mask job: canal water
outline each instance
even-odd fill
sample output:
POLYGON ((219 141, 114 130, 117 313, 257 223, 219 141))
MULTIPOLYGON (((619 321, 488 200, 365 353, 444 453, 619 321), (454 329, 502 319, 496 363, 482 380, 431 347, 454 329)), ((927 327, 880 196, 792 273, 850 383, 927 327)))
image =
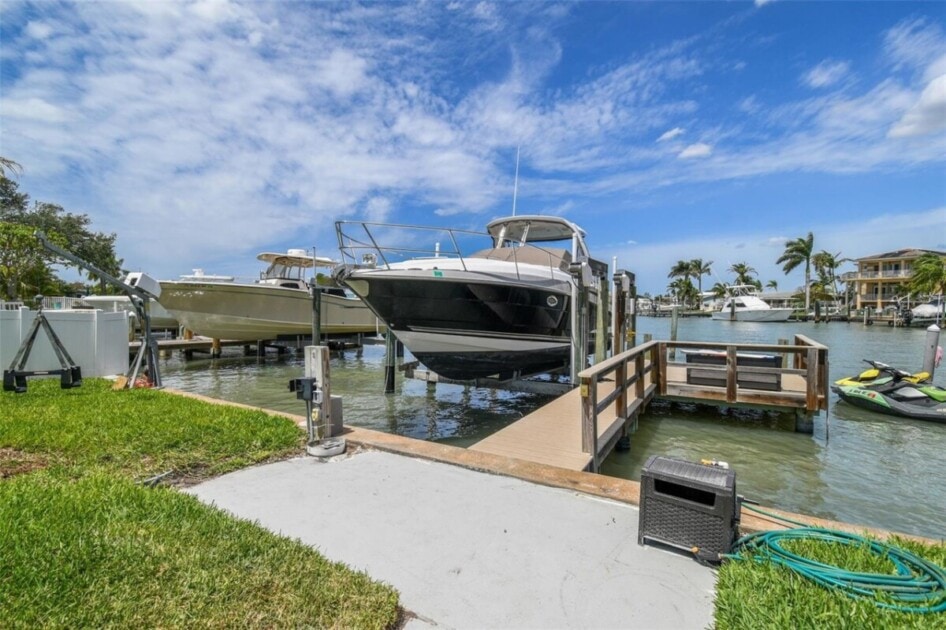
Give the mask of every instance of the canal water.
MULTIPOLYGON (((690 460, 711 459, 726 461, 736 471, 737 493, 763 504, 821 517, 937 538, 946 538, 946 425, 882 415, 850 406, 831 394, 829 413, 816 417, 813 435, 794 433, 791 415, 653 403, 642 417, 628 452, 614 453, 603 463, 602 474, 638 480, 645 460, 653 454, 690 460)), ((332 393, 343 396, 345 424, 466 447, 550 401, 549 396, 443 384, 431 385, 398 377, 395 394, 383 394, 384 343, 333 353, 331 363, 332 393)), ((871 358, 914 372, 922 367, 926 330, 842 323, 771 323, 723 322, 702 318, 679 319, 678 340, 775 344, 800 333, 828 346, 831 381, 869 368, 862 360, 871 358)), ((184 360, 177 355, 161 360, 165 386, 219 398, 304 415, 304 404, 288 391, 288 380, 303 375, 302 353, 244 357, 241 349, 226 349, 223 358, 184 360)), ((670 339, 670 318, 639 318, 638 341, 647 333, 655 339, 670 339)), ((946 385, 945 364, 934 379, 937 385, 946 385)))

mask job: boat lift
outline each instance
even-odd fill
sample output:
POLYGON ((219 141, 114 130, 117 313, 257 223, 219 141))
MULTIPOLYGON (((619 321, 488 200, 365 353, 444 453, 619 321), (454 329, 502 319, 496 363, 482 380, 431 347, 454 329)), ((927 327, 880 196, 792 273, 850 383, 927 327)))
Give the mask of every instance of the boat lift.
POLYGON ((28 334, 19 348, 8 370, 3 372, 3 390, 8 391, 13 391, 24 394, 27 390, 27 377, 38 376, 60 375, 60 382, 62 390, 82 386, 81 367, 76 364, 49 323, 43 312, 42 295, 36 295, 38 311, 28 334), (53 350, 60 364, 60 369, 46 370, 25 370, 34 342, 41 327, 49 339, 53 350))
POLYGON ((84 260, 50 242, 44 233, 37 230, 34 235, 45 249, 93 273, 119 289, 128 297, 141 323, 143 338, 127 375, 126 387, 133 388, 143 368, 147 370, 152 384, 157 388, 162 387, 157 355, 157 343, 152 334, 150 319, 149 299, 159 299, 161 291, 159 283, 144 273, 130 273, 126 278, 127 282, 116 278, 84 260))

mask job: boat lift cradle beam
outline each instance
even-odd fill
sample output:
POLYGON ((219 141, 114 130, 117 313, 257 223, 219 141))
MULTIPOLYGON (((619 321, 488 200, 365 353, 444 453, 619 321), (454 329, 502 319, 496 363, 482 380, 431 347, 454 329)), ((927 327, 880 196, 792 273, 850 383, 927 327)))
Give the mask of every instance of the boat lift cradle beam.
POLYGON ((150 319, 149 300, 160 296, 114 277, 86 261, 50 242, 42 231, 36 230, 34 235, 45 249, 98 276, 119 289, 128 297, 141 323, 144 337, 127 375, 127 387, 133 388, 144 363, 148 367, 152 385, 157 388, 162 387, 159 367, 157 359, 157 344, 152 334, 150 319))

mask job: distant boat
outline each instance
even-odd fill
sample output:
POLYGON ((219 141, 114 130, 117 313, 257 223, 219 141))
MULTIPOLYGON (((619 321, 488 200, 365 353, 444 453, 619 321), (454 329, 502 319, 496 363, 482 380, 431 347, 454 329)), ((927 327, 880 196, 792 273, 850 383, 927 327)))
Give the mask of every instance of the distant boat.
POLYGON ((783 322, 788 320, 794 309, 790 308, 773 308, 755 294, 756 287, 749 285, 732 285, 727 288, 727 295, 720 309, 711 314, 713 320, 733 321, 766 322, 783 322))
POLYGON ((926 303, 918 305, 910 310, 913 321, 920 320, 935 320, 942 319, 946 310, 946 301, 941 297, 935 297, 926 303))
MULTIPOLYGON (((260 253, 256 259, 269 264, 256 282, 235 282, 232 277, 205 275, 200 269, 185 279, 161 282, 160 303, 187 329, 199 335, 220 339, 255 341, 312 335, 313 301, 306 273, 318 267, 330 270, 338 263, 327 258, 309 256, 304 249, 291 249, 286 253, 260 253)), ((379 321, 358 297, 340 287, 321 287, 320 333, 332 335, 378 332, 379 321)))
POLYGON ((499 375, 502 379, 563 368, 570 361, 572 304, 581 274, 587 273, 584 283, 591 283, 591 273, 607 275, 607 265, 590 259, 581 228, 559 216, 520 215, 494 220, 487 225, 487 234, 461 230, 337 221, 336 229, 344 259, 362 262, 338 266, 334 277, 360 295, 411 353, 430 370, 446 378, 463 380, 499 375), (418 250, 416 243, 435 233, 451 244, 449 253, 441 251, 438 243, 431 252, 418 250), (459 243, 486 239, 489 247, 463 255, 459 243), (390 244, 378 244, 382 235, 402 241, 390 244), (392 257, 400 252, 410 256, 395 262, 392 257))
MULTIPOLYGON (((96 309, 109 312, 125 311, 135 317, 135 326, 140 328, 140 324, 137 320, 137 313, 128 296, 124 295, 88 295, 77 300, 73 308, 81 308, 96 309)), ((150 319, 151 329, 176 329, 180 326, 178 320, 155 300, 151 299, 148 306, 150 319)))

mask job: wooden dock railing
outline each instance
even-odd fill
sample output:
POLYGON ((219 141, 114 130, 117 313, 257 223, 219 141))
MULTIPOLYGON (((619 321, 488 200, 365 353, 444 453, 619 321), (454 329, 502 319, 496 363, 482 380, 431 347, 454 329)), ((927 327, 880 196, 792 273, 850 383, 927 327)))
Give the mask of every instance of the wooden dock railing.
POLYGON ((633 424, 641 412, 653 398, 796 411, 796 429, 810 425, 811 415, 828 408, 829 391, 828 348, 803 335, 796 335, 793 344, 766 345, 762 344, 665 341, 648 342, 602 362, 579 373, 582 431, 582 451, 591 456, 591 470, 597 473, 598 465, 633 424), (601 421, 608 423, 603 431, 598 432, 601 421), (682 362, 676 359, 677 351, 684 355, 682 362))

